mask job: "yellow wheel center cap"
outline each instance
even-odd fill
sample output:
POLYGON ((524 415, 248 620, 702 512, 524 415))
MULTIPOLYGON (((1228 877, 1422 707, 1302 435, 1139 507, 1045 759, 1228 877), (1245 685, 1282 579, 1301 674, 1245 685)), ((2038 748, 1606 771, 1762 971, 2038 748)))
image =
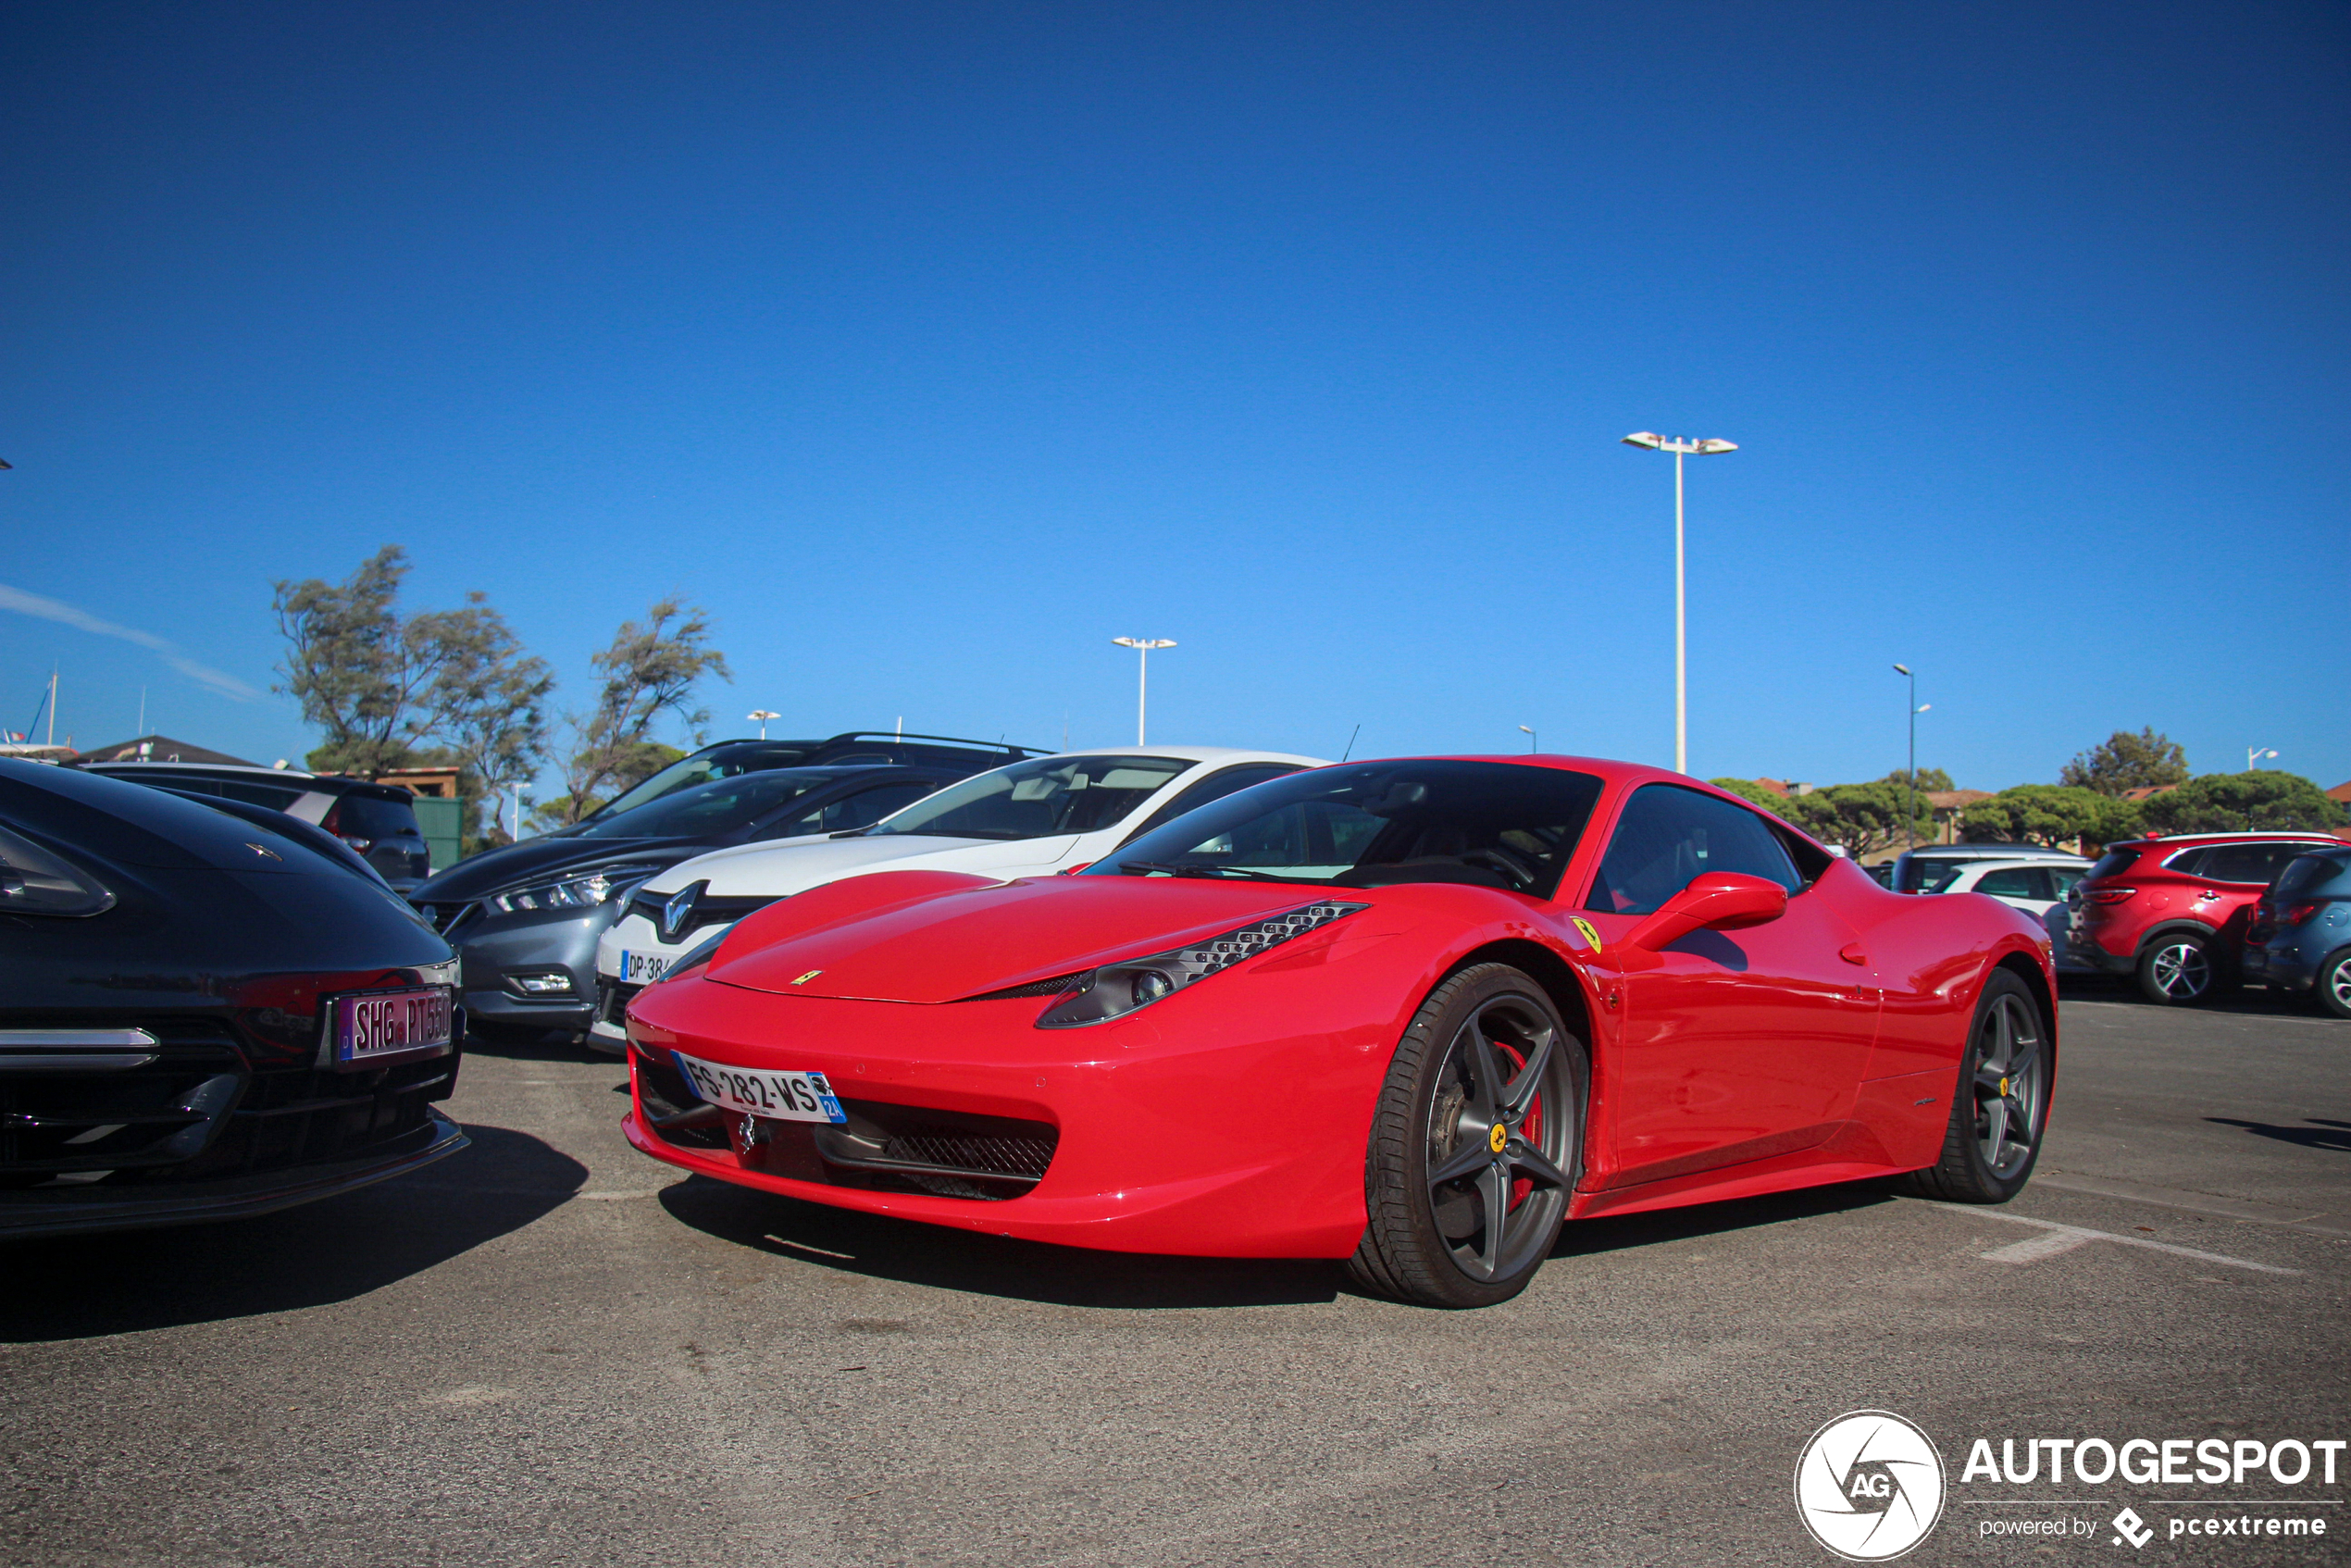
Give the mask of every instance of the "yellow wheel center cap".
POLYGON ((2009 1079, 2005 1076, 2000 1080, 1999 1089, 2000 1093, 2004 1098, 2009 1094, 2009 1079))
POLYGON ((1487 1139, 1490 1151, 1498 1154, 1503 1151, 1508 1140, 1508 1131, 1504 1125, 1498 1122, 1491 1126, 1487 1139))

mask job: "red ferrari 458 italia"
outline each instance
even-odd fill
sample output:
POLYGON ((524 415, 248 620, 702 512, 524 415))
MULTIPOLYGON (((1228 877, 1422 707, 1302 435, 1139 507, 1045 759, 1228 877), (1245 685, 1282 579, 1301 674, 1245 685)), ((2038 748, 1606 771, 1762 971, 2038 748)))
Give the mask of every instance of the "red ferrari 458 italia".
POLYGON ((1078 874, 1007 882, 947 872, 877 873, 775 902, 635 999, 628 1016, 634 1098, 625 1132, 641 1151, 687 1170, 800 1199, 1039 1241, 1195 1255, 1344 1258, 1365 1288, 1438 1307, 1488 1305, 1519 1292, 1552 1250, 1562 1222, 1888 1175, 1940 1199, 2003 1202, 2029 1179, 2057 1067, 2053 971, 2044 929, 1989 897, 1903 898, 1787 825, 1684 776, 1622 763, 1551 756, 1383 760, 1308 770, 1241 791, 1151 831, 1078 874))

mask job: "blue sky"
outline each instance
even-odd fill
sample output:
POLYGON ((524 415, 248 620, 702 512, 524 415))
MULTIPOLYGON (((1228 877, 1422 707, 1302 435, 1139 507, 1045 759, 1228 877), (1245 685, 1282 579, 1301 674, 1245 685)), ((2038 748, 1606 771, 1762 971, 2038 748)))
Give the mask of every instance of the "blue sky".
POLYGON ((2350 778, 2345 268, 2351 202, 2351 14, 2338 4, 1848 6, 900 5, 861 4, 91 6, 19 8, 0 81, 12 190, 0 258, 0 725, 20 727, 58 666, 63 727, 86 745, 152 728, 267 762, 314 742, 272 677, 271 579, 342 576, 382 542, 409 548, 415 608, 485 590, 583 703, 590 653, 665 591, 706 606, 738 676, 708 695, 722 721, 766 706, 790 734, 882 726, 1082 747, 1132 738, 1135 659, 1112 636, 1177 638, 1152 664, 1154 738, 1338 753, 1511 750, 1532 724, 1546 749, 1672 760, 1671 460, 1617 444, 1636 429, 1737 441, 1690 468, 1691 768, 1842 781, 1902 765, 1902 660, 1921 671, 1920 759, 1984 789, 2043 778, 2116 728, 2156 725, 2213 772, 2258 744, 2327 785, 2350 778))

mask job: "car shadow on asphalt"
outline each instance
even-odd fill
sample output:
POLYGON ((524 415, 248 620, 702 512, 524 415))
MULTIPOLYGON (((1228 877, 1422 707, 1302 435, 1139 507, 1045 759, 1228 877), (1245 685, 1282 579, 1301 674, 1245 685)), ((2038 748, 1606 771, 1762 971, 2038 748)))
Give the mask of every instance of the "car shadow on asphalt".
POLYGON ((2281 1125, 2215 1116, 2204 1118, 2210 1123, 2241 1128, 2256 1136, 2310 1149, 2351 1152, 2351 1123, 2315 1117, 2306 1118, 2303 1126, 2281 1125))
POLYGON ((1323 1261, 1230 1259, 1108 1252, 1016 1240, 798 1201, 696 1176, 664 1190, 659 1201, 674 1218, 715 1238, 765 1253, 846 1272, 953 1290, 1060 1305, 1113 1309, 1231 1307, 1329 1302, 1342 1288, 1338 1264, 1323 1261))
POLYGON ((2059 983, 2059 1002, 2107 1002, 2167 1014, 2215 1013, 2265 1016, 2288 1015, 2308 1017, 2317 1015, 2297 998, 2257 987, 2217 995, 2200 1002, 2183 1005, 2155 1002, 2144 995, 2133 982, 2121 977, 2061 976, 2059 983))
POLYGON ((1577 1220, 1566 1225, 1549 1257, 1555 1259, 1604 1254, 1706 1236, 1714 1236, 1804 1219, 1877 1207, 1897 1201, 1889 1180, 1877 1178, 1801 1189, 1749 1199, 1696 1204, 1688 1207, 1577 1220))
POLYGON ((562 1203, 586 1181, 587 1167, 529 1134, 495 1126, 468 1125, 469 1148, 404 1177, 271 1214, 217 1224, 30 1239, 0 1246, 0 1270, 11 1282, 0 1297, 0 1343, 44 1342, 229 1320, 322 1305, 363 1296, 529 1225, 562 1203))

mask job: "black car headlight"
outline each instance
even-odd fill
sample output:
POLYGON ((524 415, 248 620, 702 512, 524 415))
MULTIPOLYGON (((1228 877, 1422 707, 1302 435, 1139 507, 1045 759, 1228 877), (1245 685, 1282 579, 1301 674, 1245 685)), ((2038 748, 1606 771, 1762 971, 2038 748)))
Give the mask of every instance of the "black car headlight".
POLYGON ((662 867, 636 865, 610 867, 520 888, 485 899, 483 903, 496 913, 516 913, 571 908, 589 908, 624 897, 662 867))
MULTIPOLYGON (((1125 1015, 1252 956, 1369 906, 1362 903, 1326 902, 1306 905, 1180 948, 1071 976, 1063 983, 1059 998, 1037 1019, 1038 1027, 1053 1028, 1083 1027, 1125 1015)), ((1042 986, 1017 988, 1024 992, 1041 995, 1042 986)))
POLYGON ((80 917, 101 914, 116 903, 115 895, 94 877, 60 856, 5 828, 0 828, 0 913, 80 917))

